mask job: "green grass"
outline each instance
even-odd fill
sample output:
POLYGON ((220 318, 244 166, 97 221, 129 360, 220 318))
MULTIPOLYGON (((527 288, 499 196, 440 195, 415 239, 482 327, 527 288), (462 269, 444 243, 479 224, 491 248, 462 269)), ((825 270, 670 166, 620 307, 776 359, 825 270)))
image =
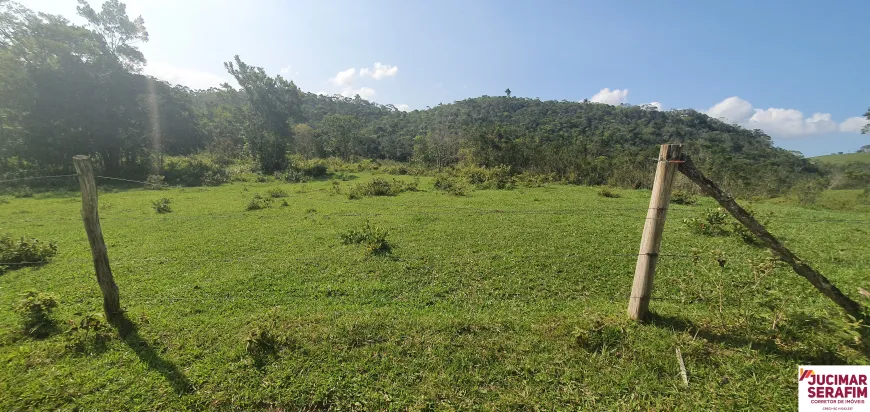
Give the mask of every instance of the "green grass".
POLYGON ((853 162, 870 163, 870 152, 864 152, 860 153, 834 154, 814 157, 813 159, 823 163, 838 164, 844 164, 853 162))
MULTIPOLYGON (((870 363, 842 323, 841 312, 787 267, 766 274, 750 269, 767 254, 732 237, 698 237, 680 222, 714 205, 705 197, 695 206, 674 206, 667 223, 651 307, 656 316, 646 324, 627 322, 625 313, 650 192, 619 190, 620 198, 601 198, 597 188, 558 185, 510 190, 477 190, 461 198, 432 190, 432 179, 421 178, 420 191, 349 201, 346 191, 373 176, 362 173, 335 192, 327 180, 302 184, 250 183, 207 188, 121 191, 99 195, 102 226, 122 302, 138 331, 125 339, 114 337, 81 353, 65 348, 71 337, 61 332, 39 341, 24 336, 12 307, 19 294, 32 288, 58 297, 58 328, 102 309, 76 193, 39 194, 0 205, 0 229, 58 243, 58 254, 49 265, 6 271, 0 280, 0 410, 42 409, 161 410, 196 409, 533 409, 796 409, 798 364, 870 363), (341 234, 368 221, 386 230, 391 252, 373 256, 363 245, 342 244, 341 234), (275 188, 286 190, 288 207, 273 202, 263 210, 245 211, 252 197, 275 188), (171 198, 172 214, 155 214, 150 202, 161 197, 171 198), (688 370, 689 388, 683 388, 675 352, 680 347, 688 370)), ((870 212, 814 210, 762 202, 754 209, 775 214, 770 229, 850 296, 858 300, 857 287, 869 288, 870 212)))

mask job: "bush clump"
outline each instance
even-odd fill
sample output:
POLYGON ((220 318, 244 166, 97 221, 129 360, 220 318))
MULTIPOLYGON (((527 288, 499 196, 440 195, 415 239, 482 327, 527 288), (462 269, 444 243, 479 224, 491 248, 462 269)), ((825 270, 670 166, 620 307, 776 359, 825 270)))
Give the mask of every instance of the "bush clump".
POLYGON ((722 208, 712 208, 706 210, 698 217, 684 219, 683 223, 695 233, 710 236, 720 236, 728 234, 727 228, 729 217, 728 213, 722 208))
POLYGON ((791 190, 792 194, 798 201, 801 205, 810 205, 815 204, 821 194, 829 185, 829 181, 822 178, 815 179, 810 179, 802 181, 793 186, 791 190))
POLYGON ((505 165, 500 165, 492 168, 485 168, 474 166, 466 167, 460 170, 459 174, 470 184, 475 186, 478 189, 513 189, 516 185, 515 180, 510 173, 510 167, 505 165))
POLYGON ((160 199, 152 201, 152 207, 158 214, 162 214, 171 213, 172 211, 170 204, 171 200, 165 197, 160 199))
POLYGON ((434 180, 434 187, 436 190, 443 191, 455 196, 466 196, 468 189, 468 185, 456 178, 443 174, 438 174, 434 180))
POLYGON ((23 294, 21 299, 15 304, 14 310, 20 317, 21 325, 24 333, 29 336, 36 338, 41 338, 47 336, 54 330, 56 326, 54 321, 51 317, 52 310, 57 307, 58 303, 55 297, 49 294, 33 291, 28 291, 23 294))
POLYGON ((11 265, 18 267, 47 263, 49 258, 57 254, 57 247, 53 242, 45 243, 33 238, 28 239, 22 236, 19 240, 14 240, 10 234, 6 233, 0 235, 0 273, 11 265))
POLYGON ((695 205, 697 202, 697 198, 692 193, 684 191, 678 190, 673 192, 669 203, 684 205, 695 205))
POLYGON ((419 179, 409 182, 396 179, 387 180, 387 179, 377 177, 368 182, 357 184, 348 194, 348 199, 359 199, 368 196, 394 196, 407 191, 418 191, 419 179))
MULTIPOLYGON (((699 217, 684 219, 683 223, 696 233, 708 236, 725 236, 732 235, 739 238, 749 245, 759 246, 763 243, 754 235, 740 222, 732 218, 728 212, 722 208, 706 209, 699 217)), ((760 218, 758 214, 750 207, 744 207, 748 214, 754 217, 761 225, 766 226, 769 222, 769 214, 760 218)))
POLYGON ((275 360, 282 350, 297 350, 302 348, 301 343, 288 332, 287 327, 282 321, 282 315, 279 308, 274 308, 263 314, 262 314, 253 322, 253 326, 248 332, 244 340, 246 354, 250 357, 252 362, 255 367, 260 368, 275 360))
POLYGON ((296 169, 292 169, 283 173, 280 177, 283 180, 288 183, 304 183, 310 181, 312 178, 301 171, 296 169))
POLYGON ((622 196, 618 193, 617 193, 609 188, 603 187, 598 191, 598 196, 599 196, 607 198, 619 198, 622 196))
POLYGON ((165 158, 163 172, 167 182, 174 184, 186 186, 214 186, 229 182, 229 174, 225 169, 208 157, 200 154, 201 155, 183 156, 173 156, 165 158))
POLYGON ((14 197, 19 198, 31 198, 34 196, 34 192, 32 190, 29 186, 24 186, 14 193, 14 197))
POLYGON ((289 196, 287 192, 280 188, 273 188, 267 191, 267 195, 272 198, 284 198, 289 196))
POLYGON ((382 254, 389 253, 392 249, 386 238, 388 233, 386 230, 380 227, 372 226, 370 222, 366 221, 363 227, 359 229, 352 229, 340 234, 343 244, 363 244, 366 248, 367 252, 371 254, 382 254))
POLYGON ((271 206, 272 201, 272 197, 265 197, 259 194, 255 194, 251 201, 247 205, 245 209, 249 211, 265 209, 271 206))
POLYGON ((153 190, 161 190, 165 189, 168 185, 165 181, 165 177, 161 175, 149 175, 146 179, 145 185, 146 189, 153 190))
POLYGON ((67 322, 72 326, 66 333, 65 345, 66 349, 74 353, 92 353, 102 351, 106 349, 106 343, 113 338, 112 330, 102 318, 101 316, 91 314, 83 317, 77 322, 71 320, 67 322))

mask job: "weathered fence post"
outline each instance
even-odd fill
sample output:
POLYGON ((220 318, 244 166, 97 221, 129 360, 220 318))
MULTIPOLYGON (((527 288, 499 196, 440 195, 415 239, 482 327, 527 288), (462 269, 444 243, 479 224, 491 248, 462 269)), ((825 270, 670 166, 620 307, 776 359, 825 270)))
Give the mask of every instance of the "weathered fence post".
POLYGON ((96 276, 103 296, 103 307, 107 320, 117 326, 122 318, 122 313, 119 301, 119 292, 111 271, 106 247, 102 233, 98 211, 97 189, 92 166, 88 156, 80 155, 72 157, 80 184, 82 199, 82 208, 81 212, 91 249, 96 276))
POLYGON ((647 317, 653 282, 664 225, 670 199, 673 182, 677 172, 677 163, 681 157, 682 145, 665 144, 661 146, 651 198, 642 236, 641 242, 628 309, 628 316, 633 320, 643 320, 647 317))
POLYGON ((844 294, 824 276, 803 261, 781 243, 729 195, 723 191, 712 181, 705 176, 695 166, 689 157, 685 156, 679 166, 679 171, 695 183, 708 195, 712 197, 735 218, 777 255, 779 259, 790 265, 797 274, 803 277, 813 285, 816 289, 843 309, 846 313, 860 320, 865 316, 861 305, 844 294))

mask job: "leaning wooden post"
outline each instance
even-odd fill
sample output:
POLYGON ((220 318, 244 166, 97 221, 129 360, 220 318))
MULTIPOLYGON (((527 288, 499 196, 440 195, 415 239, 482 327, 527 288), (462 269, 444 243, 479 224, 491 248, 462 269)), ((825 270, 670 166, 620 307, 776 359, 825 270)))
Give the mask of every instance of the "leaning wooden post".
POLYGON ((102 233, 98 211, 97 189, 92 166, 88 156, 80 155, 72 157, 80 184, 82 197, 82 217, 90 245, 97 280, 103 295, 103 307, 107 320, 117 326, 122 318, 122 313, 119 301, 119 292, 111 271, 106 247, 102 233))
POLYGON ((744 209, 729 195, 722 190, 712 181, 705 176, 695 166, 688 156, 684 156, 683 161, 679 163, 679 171, 700 187, 707 194, 712 197, 735 218, 777 255, 779 259, 789 264, 797 274, 803 277, 813 285, 818 291, 838 305, 847 313, 857 319, 864 319, 864 310, 861 305, 844 294, 824 276, 803 261, 787 248, 750 214, 744 209))
POLYGON ((664 225, 670 199, 673 182, 677 172, 677 163, 681 156, 682 145, 665 144, 661 146, 651 198, 642 236, 641 242, 628 309, 628 316, 633 320, 643 320, 647 317, 653 282, 664 225))

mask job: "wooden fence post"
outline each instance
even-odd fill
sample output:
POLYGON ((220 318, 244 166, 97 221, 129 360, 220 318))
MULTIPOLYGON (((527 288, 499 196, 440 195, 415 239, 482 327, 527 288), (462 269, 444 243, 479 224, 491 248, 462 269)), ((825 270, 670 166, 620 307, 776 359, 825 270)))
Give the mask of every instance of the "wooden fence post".
POLYGON ((82 208, 81 212, 91 249, 96 276, 103 296, 103 307, 107 320, 114 325, 119 325, 122 318, 122 313, 119 301, 119 292, 111 271, 106 247, 101 229, 98 208, 97 189, 92 166, 88 156, 80 155, 72 157, 80 184, 82 197, 82 208))
POLYGON ((677 162, 681 157, 682 145, 665 144, 661 146, 649 207, 643 231, 641 242, 628 309, 628 316, 633 320, 643 320, 647 317, 653 282, 664 225, 670 199, 673 182, 677 172, 677 162))
POLYGON ((731 197, 698 170, 688 156, 684 156, 683 162, 679 163, 679 171, 695 183, 707 194, 712 197, 736 219, 769 248, 783 261, 789 264, 797 274, 809 281, 816 289, 843 309, 848 314, 859 320, 864 319, 864 310, 861 305, 844 294, 824 276, 803 261, 781 243, 731 197))

